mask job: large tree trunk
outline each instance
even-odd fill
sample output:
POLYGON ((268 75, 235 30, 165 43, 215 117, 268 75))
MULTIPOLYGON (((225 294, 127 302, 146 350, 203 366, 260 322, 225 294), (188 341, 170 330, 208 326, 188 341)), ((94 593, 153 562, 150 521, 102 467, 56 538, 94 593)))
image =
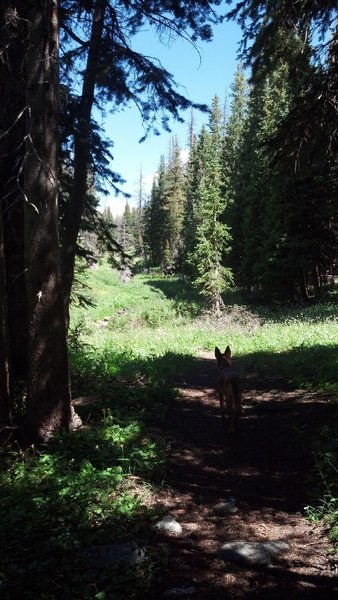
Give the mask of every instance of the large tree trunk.
POLYGON ((25 168, 25 226, 26 272, 29 318, 29 368, 27 398, 27 418, 25 422, 25 435, 33 440, 46 440, 56 431, 70 427, 72 415, 71 406, 64 306, 61 275, 58 226, 58 182, 57 163, 58 141, 58 0, 41 0, 31 3, 29 12, 30 36, 26 59, 27 86, 26 90, 27 114, 27 126, 25 168))
MULTIPOLYGON (((27 0, 17 0, 14 8, 13 1, 5 0, 0 17, 0 80, 2 84, 0 120, 1 149, 0 158, 0 197, 3 226, 3 259, 5 263, 3 267, 6 273, 6 288, 2 288, 2 302, 7 297, 7 324, 11 381, 22 380, 26 376, 27 322, 25 295, 24 256, 24 203, 22 174, 24 157, 25 115, 25 97, 23 77, 24 57, 27 45, 27 0)), ((4 372, 4 363, 9 359, 5 353, 0 352, 0 370, 4 372)))
POLYGON ((77 124, 74 136, 74 164, 73 187, 69 205, 66 216, 66 221, 63 242, 63 280, 65 300, 65 309, 68 323, 69 306, 71 291, 73 281, 76 249, 76 244, 84 208, 85 195, 87 190, 88 167, 90 158, 89 151, 90 145, 89 141, 91 116, 94 100, 95 84, 97 78, 100 50, 104 23, 106 0, 96 0, 94 11, 91 35, 80 103, 79 104, 77 124))
POLYGON ((1 355, 0 364, 0 424, 9 421, 11 416, 10 393, 9 363, 8 325, 7 301, 6 270, 4 244, 3 228, 2 219, 2 214, 0 209, 0 357, 1 355))

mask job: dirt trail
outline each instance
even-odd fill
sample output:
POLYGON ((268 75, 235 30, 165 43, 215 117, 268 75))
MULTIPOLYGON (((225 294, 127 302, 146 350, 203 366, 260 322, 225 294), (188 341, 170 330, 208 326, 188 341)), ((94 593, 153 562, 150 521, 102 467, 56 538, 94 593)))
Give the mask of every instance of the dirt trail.
POLYGON ((167 433, 171 443, 171 448, 167 478, 169 489, 159 500, 168 512, 177 519, 184 529, 181 535, 159 535, 159 543, 169 550, 168 562, 156 586, 146 598, 177 597, 205 600, 233 598, 287 600, 303 599, 330 600, 338 597, 338 559, 329 554, 330 546, 323 527, 310 524, 304 519, 304 508, 308 502, 305 480, 312 467, 312 458, 301 434, 316 431, 330 419, 330 408, 325 399, 303 391, 288 389, 281 380, 257 382, 248 378, 243 381, 244 412, 241 419, 239 432, 229 437, 220 419, 218 403, 213 385, 215 380, 215 362, 211 353, 196 360, 196 366, 184 381, 175 382, 180 391, 180 398, 172 411, 167 433), (239 566, 219 559, 217 553, 224 543, 243 540, 252 541, 282 540, 290 546, 290 550, 274 559, 272 567, 259 570, 239 566), (235 497, 238 510, 235 514, 218 515, 215 506, 231 496, 235 497), (176 588, 194 588, 182 596, 169 595, 167 591, 176 588))

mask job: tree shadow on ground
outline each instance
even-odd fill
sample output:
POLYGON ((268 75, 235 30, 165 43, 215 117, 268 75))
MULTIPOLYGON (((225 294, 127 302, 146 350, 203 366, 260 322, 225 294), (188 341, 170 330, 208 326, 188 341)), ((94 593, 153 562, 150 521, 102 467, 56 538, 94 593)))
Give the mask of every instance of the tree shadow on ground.
MULTIPOLYGON (((143 282, 153 289, 160 292, 167 298, 173 301, 177 312, 184 312, 193 318, 199 316, 205 312, 207 308, 205 300, 191 284, 189 281, 183 278, 174 277, 172 278, 152 278, 143 282)), ((232 291, 230 290, 223 295, 223 300, 225 304, 231 306, 243 303, 240 293, 236 290, 232 291)))
POLYGON ((205 308, 203 301, 200 295, 192 288, 191 284, 180 278, 170 278, 166 279, 162 278, 154 278, 144 281, 144 284, 149 286, 153 290, 160 293, 173 302, 175 309, 178 313, 184 313, 193 318, 199 316, 205 308))
MULTIPOLYGON (((304 507, 309 501, 309 474, 314 468, 311 444, 323 427, 331 427, 333 432, 337 409, 325 397, 299 390, 296 384, 299 361, 298 351, 282 354, 256 353, 238 358, 236 364, 243 378, 244 411, 237 434, 229 437, 221 420, 214 389, 215 375, 215 362, 213 358, 195 359, 192 370, 176 380, 181 396, 176 407, 170 413, 165 431, 171 442, 171 450, 167 473, 167 481, 171 491, 170 501, 166 500, 166 510, 177 515, 186 532, 181 538, 167 540, 172 556, 171 570, 167 573, 166 588, 190 584, 194 579, 199 582, 195 590, 196 598, 223 598, 225 593, 237 598, 327 598, 337 590, 329 572, 322 571, 327 567, 317 567, 313 557, 313 540, 307 549, 309 539, 300 524, 304 507), (277 568, 261 573, 220 561, 216 553, 223 543, 244 538, 251 540, 281 539, 298 548, 290 558, 277 559, 277 568), (214 511, 216 503, 231 496, 236 497, 239 510, 233 517, 218 518, 214 511), (285 373, 289 377, 284 384, 285 373)), ((302 349, 302 362, 310 366, 316 358, 322 362, 321 372, 329 383, 335 375, 324 367, 329 363, 332 349, 316 348, 302 349)))
MULTIPOLYGON (((236 308, 240 307, 246 312, 248 316, 251 314, 253 319, 258 318, 261 323, 285 323, 285 321, 295 320, 305 323, 318 323, 337 318, 338 301, 335 298, 330 301, 311 304, 306 304, 302 303, 285 305, 285 304, 266 305, 258 303, 254 304, 238 290, 229 290, 221 295, 225 306, 224 314, 233 313, 237 314, 236 308)), ((160 278, 152 278, 143 282, 153 289, 159 291, 167 298, 173 301, 177 312, 184 312, 193 318, 201 316, 206 310, 207 307, 205 301, 197 291, 192 287, 191 283, 183 278, 174 277, 166 279, 160 278)))
MULTIPOLYGON (((84 376, 76 381, 77 393, 96 393, 102 402, 83 407, 82 415, 89 428, 62 440, 63 447, 47 453, 40 479, 33 481, 31 476, 16 479, 14 472, 11 493, 4 493, 0 535, 2 546, 8 548, 6 570, 9 562, 10 579, 1 587, 3 598, 21 597, 38 599, 49 593, 48 598, 93 597, 104 589, 115 598, 112 586, 118 584, 121 598, 131 590, 135 598, 156 598, 171 585, 185 585, 197 579, 195 600, 222 598, 229 593, 238 598, 317 598, 332 593, 332 582, 324 573, 315 577, 312 573, 297 574, 281 559, 276 570, 261 574, 227 564, 217 558, 217 550, 223 543, 236 538, 244 529, 251 539, 271 536, 273 526, 289 528, 289 537, 292 543, 302 507, 308 501, 306 476, 314 466, 308 443, 322 426, 333 427, 334 408, 324 399, 312 393, 305 396, 297 389, 298 372, 304 369, 330 383, 334 383, 334 372, 331 368, 337 356, 337 348, 312 347, 277 355, 264 352, 240 357, 234 362, 243 379, 244 411, 237 436, 228 436, 220 418, 214 387, 216 370, 212 353, 208 359, 170 353, 158 358, 142 359, 124 355, 120 373, 101 377, 99 367, 90 380, 84 376), (152 526, 154 515, 141 507, 133 513, 112 512, 110 517, 102 518, 98 512, 96 517, 87 519, 86 494, 91 495, 91 478, 102 480, 102 490, 121 460, 121 447, 112 447, 97 425, 102 412, 112 410, 115 424, 127 424, 139 417, 156 438, 163 437, 171 443, 166 472, 156 470, 149 474, 149 481, 163 477, 170 491, 158 495, 157 514, 172 510, 187 525, 192 522, 195 527, 181 537, 169 539, 154 533, 152 526), (116 580, 103 564, 89 564, 81 550, 91 546, 126 540, 135 539, 149 548, 152 569, 156 562, 161 579, 146 597, 141 575, 130 572, 119 573, 116 580), (236 496, 239 509, 233 521, 219 520, 213 513, 216 502, 231 495, 236 496), (82 473, 83 495, 71 486, 71 470, 82 473), (207 543, 204 533, 207 522, 211 528, 211 545, 207 543), (66 489, 62 482, 68 469, 70 482, 66 489), (180 390, 180 397, 175 401, 174 386, 180 390), (74 576, 74 564, 79 575, 74 576)), ((130 447, 124 447, 124 458, 144 444, 145 434, 143 430, 130 439, 130 447)), ((91 356, 83 357, 83 373, 89 373, 91 356)), ((116 361, 117 353, 105 354, 105 362, 116 361)))
POLYGON ((338 344, 327 346, 318 344, 311 346, 300 346, 282 353, 257 352, 246 355, 240 356, 240 366, 244 377, 249 385, 260 386, 263 382, 267 382, 270 386, 273 381, 282 386, 296 386, 311 385, 318 386, 323 388, 333 386, 337 383, 336 372, 336 367, 338 359, 338 344))
MULTIPOLYGON (((208 495, 210 487, 207 483, 211 471, 213 487, 231 495, 231 485, 224 488, 222 461, 229 457, 237 460, 236 465, 239 469, 238 480, 245 478, 245 486, 249 480, 256 492, 248 495, 257 496, 257 485, 264 487, 269 480, 273 489, 278 479, 280 489, 286 489, 283 477, 302 478, 302 472, 297 472, 297 464, 302 471, 306 443, 310 441, 314 431, 329 423, 334 427, 332 419, 337 407, 328 403, 327 398, 312 392, 300 391, 293 381, 290 366, 290 356, 278 355, 274 360, 274 365, 279 365, 277 371, 268 363, 269 353, 256 353, 237 359, 236 365, 242 376, 244 408, 239 431, 236 436, 228 436, 222 423, 215 391, 216 369, 214 359, 195 359, 191 372, 175 381, 182 391, 179 406, 169 425, 169 435, 181 450, 174 454, 172 465, 175 470, 189 466, 189 473, 177 476, 178 484, 198 495, 203 489, 203 496, 208 495), (258 364, 264 365, 264 375, 257 377, 258 364), (255 371, 248 370, 249 365, 255 365, 255 371), (283 373, 287 373, 288 379, 283 379, 283 373), (285 473, 282 477, 280 469, 285 473)), ((274 509, 280 507, 284 497, 281 490, 279 496, 268 493, 268 488, 265 493, 267 506, 274 509)), ((300 499, 293 493, 289 501, 292 511, 299 505, 300 499)), ((237 478, 237 473, 233 471, 231 478, 237 478)), ((312 361, 312 351, 307 361, 312 361)), ((311 448, 308 456, 311 463, 311 448)), ((259 504, 263 501, 260 493, 259 504)), ((292 480, 288 485, 293 486, 292 480)))

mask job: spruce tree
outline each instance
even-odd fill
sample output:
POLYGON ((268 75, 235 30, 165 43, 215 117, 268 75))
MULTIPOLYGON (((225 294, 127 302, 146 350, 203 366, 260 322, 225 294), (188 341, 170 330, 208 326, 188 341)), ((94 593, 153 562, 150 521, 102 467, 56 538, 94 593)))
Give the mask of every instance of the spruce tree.
POLYGON ((117 239, 123 250, 127 254, 131 257, 133 257, 135 253, 134 221, 134 215, 132 211, 128 202, 126 202, 125 209, 123 214, 118 225, 118 230, 117 239))
POLYGON ((239 272, 241 263, 243 250, 242 227, 242 212, 240 202, 237 197, 240 185, 240 174, 243 167, 241 163, 245 128, 247 124, 249 85, 246 79, 242 62, 238 62, 234 80, 231 86, 230 103, 230 112, 229 117, 226 123, 222 154, 222 165, 224 193, 227 194, 228 200, 224 215, 224 221, 230 225, 233 242, 229 259, 229 263, 235 274, 239 272))
MULTIPOLYGON (((246 271, 253 276, 245 278, 262 292, 278 299, 307 299, 321 296, 332 268, 337 246, 336 212, 337 166, 336 124, 337 120, 337 6, 335 0, 312 2, 308 0, 296 3, 283 0, 277 3, 266 0, 244 0, 232 10, 230 17, 236 16, 243 28, 246 63, 252 66, 254 84, 262 86, 269 76, 271 83, 284 62, 287 72, 284 81, 284 90, 288 105, 286 113, 279 121, 275 130, 267 131, 269 139, 265 152, 269 159, 267 167, 270 198, 263 213, 256 205, 259 226, 265 216, 261 236, 261 262, 246 249, 246 271)), ((242 168, 242 199, 253 172, 253 169, 242 168)), ((252 240, 248 220, 243 230, 243 239, 252 240)), ((277 107, 282 98, 276 93, 277 107)))
POLYGON ((137 196, 137 205, 135 217, 135 244, 137 256, 141 256, 144 268, 147 268, 148 260, 146 251, 145 238, 145 216, 146 194, 144 188, 144 180, 143 176, 142 167, 140 167, 138 183, 137 196))
POLYGON ((224 258, 229 250, 229 244, 231 237, 227 225, 221 222, 221 218, 225 208, 227 200, 222 194, 222 172, 221 163, 222 141, 222 125, 223 121, 218 98, 214 97, 211 114, 209 119, 208 130, 203 127, 199 136, 196 150, 198 163, 200 171, 199 176, 199 183, 196 192, 195 221, 196 225, 196 235, 194 247, 189 256, 189 260, 194 270, 193 283, 205 298, 212 310, 219 312, 223 304, 221 293, 230 286, 232 282, 231 271, 224 266, 224 258))
POLYGON ((185 192, 185 178, 183 166, 181 158, 181 149, 176 137, 172 139, 169 150, 169 157, 166 169, 165 186, 162 195, 163 210, 165 215, 164 228, 165 258, 164 268, 175 269, 181 264, 182 250, 182 233, 186 199, 185 192))
POLYGON ((281 65, 274 73, 253 83, 248 108, 248 116, 243 133, 242 144, 237 170, 232 180, 236 203, 234 213, 237 219, 237 234, 234 240, 234 266, 236 280, 245 290, 259 292, 264 286, 266 271, 270 261, 268 247, 273 246, 278 235, 274 229, 280 225, 269 218, 272 204, 282 202, 282 199, 272 193, 271 178, 270 154, 266 145, 268 139, 275 134, 279 122, 287 110, 288 102, 287 81, 285 77, 285 65, 281 65), (271 241, 274 237, 274 241, 267 242, 267 236, 271 241))
POLYGON ((191 277, 194 272, 192 264, 190 260, 190 256, 195 246, 197 228, 198 224, 197 211, 197 204, 198 192, 201 176, 201 162, 199 158, 199 153, 200 145, 199 140, 194 133, 191 137, 191 142, 186 171, 186 177, 185 194, 186 198, 183 225, 182 248, 182 272, 191 277))
POLYGON ((161 155, 158 171, 154 179, 149 200, 145 208, 144 231, 145 242, 151 266, 163 266, 164 256, 164 242, 165 212, 163 206, 163 199, 166 187, 166 165, 164 156, 161 155))

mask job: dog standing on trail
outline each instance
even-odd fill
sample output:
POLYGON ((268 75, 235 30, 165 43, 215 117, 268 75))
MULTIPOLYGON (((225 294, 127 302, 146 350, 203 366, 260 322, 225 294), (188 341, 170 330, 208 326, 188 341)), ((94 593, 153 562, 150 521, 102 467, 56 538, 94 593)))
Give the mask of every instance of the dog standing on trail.
POLYGON ((228 429, 229 433, 234 433, 236 429, 238 420, 241 410, 241 397, 240 378, 239 374, 234 371, 231 364, 231 351, 228 345, 222 354, 218 347, 215 347, 215 355, 218 367, 217 388, 220 404, 221 414, 222 420, 225 420, 224 399, 225 401, 229 424, 228 429))

